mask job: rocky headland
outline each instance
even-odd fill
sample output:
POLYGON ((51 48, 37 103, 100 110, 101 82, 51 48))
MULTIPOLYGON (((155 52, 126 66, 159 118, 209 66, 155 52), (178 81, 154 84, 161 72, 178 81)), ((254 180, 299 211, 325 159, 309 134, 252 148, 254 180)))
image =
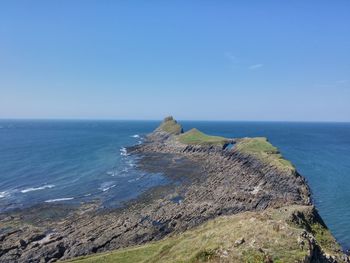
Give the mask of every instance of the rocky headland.
POLYGON ((87 204, 79 208, 66 211, 64 208, 56 207, 54 212, 60 211, 65 216, 47 220, 46 215, 53 207, 41 207, 29 212, 37 211, 34 217, 23 213, 13 213, 0 216, 0 262, 53 262, 59 260, 70 260, 78 262, 271 262, 350 262, 325 225, 311 201, 309 188, 304 178, 298 173, 293 165, 282 157, 277 148, 270 144, 266 138, 227 138, 207 135, 195 129, 184 132, 180 124, 171 117, 167 117, 155 131, 148 135, 144 143, 128 148, 128 154, 139 155, 138 169, 151 172, 161 172, 173 182, 169 185, 156 187, 144 193, 138 198, 127 203, 121 209, 97 210, 98 204, 87 204), (97 252, 106 252, 95 256, 86 256, 97 252))

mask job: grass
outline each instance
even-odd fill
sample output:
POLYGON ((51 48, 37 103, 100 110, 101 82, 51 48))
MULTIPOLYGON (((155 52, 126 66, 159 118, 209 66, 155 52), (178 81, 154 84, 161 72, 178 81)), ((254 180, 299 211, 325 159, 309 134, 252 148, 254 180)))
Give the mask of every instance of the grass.
POLYGON ((336 242, 335 238, 332 236, 331 232, 320 224, 318 223, 313 223, 315 224, 311 224, 311 231, 315 237, 315 238, 324 251, 328 253, 332 253, 332 251, 336 251, 339 250, 340 252, 341 248, 340 245, 336 242))
POLYGON ((145 245, 141 247, 136 247, 131 249, 121 250, 120 252, 104 253, 97 255, 89 257, 85 257, 72 261, 78 263, 84 262, 85 263, 108 263, 121 262, 126 263, 145 262, 153 256, 158 253, 160 248, 158 244, 148 244, 150 245, 145 245))
POLYGON ((180 135, 179 135, 178 139, 181 143, 195 145, 214 145, 223 146, 230 141, 226 138, 218 136, 209 136, 194 128, 190 130, 180 135))
MULTIPOLYGON (((310 209, 305 212, 301 216, 300 214, 297 221, 292 219, 296 217, 290 217, 288 220, 290 225, 295 225, 293 226, 298 227, 301 229, 307 229, 314 237, 317 243, 325 253, 329 254, 341 259, 342 257, 342 251, 341 247, 328 229, 320 218, 317 212, 315 213, 314 209, 310 209)), ((344 262, 339 260, 338 262, 344 262)))
POLYGON ((173 119, 173 117, 169 116, 171 117, 166 117, 162 123, 159 127, 159 129, 168 133, 176 135, 181 134, 183 130, 181 125, 177 123, 177 121, 173 119))
POLYGON ((295 171, 295 169, 291 162, 283 158, 278 149, 271 144, 265 137, 256 137, 254 138, 245 138, 238 140, 235 147, 238 151, 255 156, 264 162, 271 164, 279 168, 291 170, 295 171))
MULTIPOLYGON (((301 262, 308 253, 307 248, 302 248, 298 243, 298 238, 303 230, 299 227, 288 223, 287 220, 296 210, 300 211, 311 208, 307 206, 291 206, 279 209, 269 209, 259 213, 255 212, 246 212, 230 216, 222 216, 212 220, 186 232, 169 237, 159 241, 143 245, 75 259, 69 262, 82 263, 136 262, 144 263, 149 262, 186 262, 190 263, 199 262, 270 262, 268 261, 289 263, 290 262, 301 262), (243 237, 245 242, 237 247, 235 241, 243 237)), ((320 225, 322 231, 325 229, 320 225)))

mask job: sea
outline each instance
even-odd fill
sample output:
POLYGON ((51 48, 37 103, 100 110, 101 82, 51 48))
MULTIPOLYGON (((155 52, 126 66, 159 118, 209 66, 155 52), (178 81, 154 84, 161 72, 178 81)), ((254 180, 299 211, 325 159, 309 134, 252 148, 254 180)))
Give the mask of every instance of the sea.
MULTIPOLYGON (((144 137, 159 125, 159 121, 113 121, 89 120, 0 120, 0 213, 27 208, 43 204, 67 204, 76 205, 88 202, 99 202, 102 207, 117 207, 155 186, 171 183, 160 173, 146 173, 136 168, 137 157, 128 155, 125 147, 142 143, 144 137)), ((240 137, 266 136, 270 142, 279 148, 284 157, 290 160, 307 180, 311 188, 313 200, 326 224, 345 250, 350 248, 350 123, 264 122, 181 121, 185 130, 195 127, 206 133, 233 138, 240 137)))

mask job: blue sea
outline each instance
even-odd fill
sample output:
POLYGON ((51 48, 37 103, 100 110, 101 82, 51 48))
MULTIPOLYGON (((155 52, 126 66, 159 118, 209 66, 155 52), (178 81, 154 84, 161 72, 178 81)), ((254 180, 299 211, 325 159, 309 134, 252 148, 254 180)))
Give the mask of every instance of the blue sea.
MULTIPOLYGON (((135 168, 136 157, 126 155, 125 147, 142 142, 144 136, 159 125, 159 121, 62 121, 34 120, 0 120, 0 212, 29 207, 37 204, 56 203, 78 204, 90 201, 97 201, 106 207, 120 206, 126 201, 134 198, 151 187, 169 182, 162 174, 141 172, 135 168)), ((305 123, 283 122, 206 122, 182 121, 185 130, 195 127, 207 133, 229 137, 265 136, 278 147, 286 158, 292 161, 299 171, 307 180, 312 190, 314 201, 324 220, 332 232, 345 249, 350 248, 350 123, 305 123)))

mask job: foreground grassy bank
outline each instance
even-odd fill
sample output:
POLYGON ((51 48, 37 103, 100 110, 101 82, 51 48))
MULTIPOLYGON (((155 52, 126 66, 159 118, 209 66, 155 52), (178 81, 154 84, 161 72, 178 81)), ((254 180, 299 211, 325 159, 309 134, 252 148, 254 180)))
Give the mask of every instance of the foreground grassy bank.
POLYGON ((315 221, 314 210, 309 206, 290 206, 279 209, 271 209, 261 212, 246 212, 236 215, 219 217, 181 234, 177 234, 159 241, 143 245, 75 259, 68 262, 83 263, 104 263, 121 262, 125 263, 148 262, 284 262, 288 263, 303 262, 313 254, 318 248, 335 257, 340 256, 340 247, 326 228, 320 223, 315 221), (314 239, 316 244, 310 245, 310 239, 314 239))

